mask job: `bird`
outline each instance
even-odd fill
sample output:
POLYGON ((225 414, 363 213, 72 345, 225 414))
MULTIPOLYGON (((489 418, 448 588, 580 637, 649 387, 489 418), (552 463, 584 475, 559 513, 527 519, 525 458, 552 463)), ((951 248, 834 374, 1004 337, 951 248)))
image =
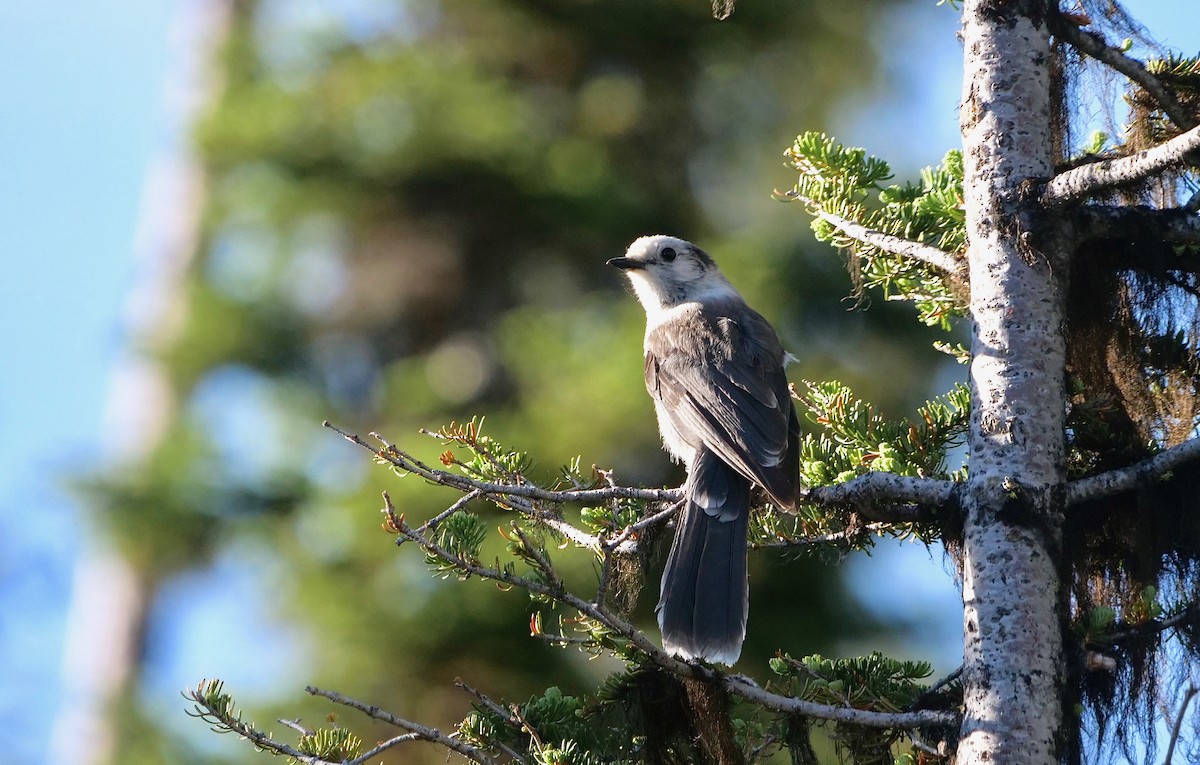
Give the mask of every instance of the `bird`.
POLYGON ((683 659, 733 665, 742 653, 748 614, 747 538, 753 486, 759 487, 780 511, 794 512, 799 496, 799 426, 784 368, 789 360, 773 327, 743 299, 706 251, 687 241, 663 234, 635 239, 624 255, 606 262, 624 272, 645 312, 644 373, 665 450, 688 469, 682 508, 661 581, 660 599, 656 608, 664 649, 683 659))

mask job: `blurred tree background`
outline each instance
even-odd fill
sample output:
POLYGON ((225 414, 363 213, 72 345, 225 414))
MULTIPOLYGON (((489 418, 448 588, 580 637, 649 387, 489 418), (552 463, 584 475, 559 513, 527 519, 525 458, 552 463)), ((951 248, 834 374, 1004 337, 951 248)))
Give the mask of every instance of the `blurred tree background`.
MULTIPOLYGON (((457 675, 493 695, 520 700, 551 685, 582 693, 611 667, 528 638, 528 600, 481 584, 450 586, 431 578, 419 555, 394 550, 375 513, 384 487, 414 521, 433 515, 457 498, 454 493, 391 475, 319 424, 324 418, 355 432, 378 431, 433 462, 443 446, 415 430, 486 414, 485 431, 532 454, 547 477, 577 455, 629 484, 676 485, 684 474, 663 455, 641 373, 642 311, 604 261, 643 233, 673 233, 702 244, 799 357, 790 379, 841 379, 891 414, 905 414, 932 392, 932 378, 948 363, 905 307, 877 299, 868 312, 847 312, 850 283, 835 253, 814 241, 802 210, 771 201, 770 190, 792 183, 781 156, 797 131, 824 128, 841 103, 872 84, 878 62, 864 40, 887 4, 878 0, 744 0, 729 21, 717 23, 703 0, 229 0, 212 68, 215 87, 193 133, 202 179, 192 244, 173 253, 158 312, 132 333, 143 374, 156 381, 123 406, 142 410, 130 453, 80 487, 100 530, 113 541, 137 595, 126 613, 128 646, 94 646, 95 663, 124 651, 133 657, 112 710, 113 763, 259 762, 248 747, 218 748, 176 735, 144 692, 146 658, 173 648, 155 622, 182 580, 232 561, 253 571, 275 617, 296 633, 283 644, 231 645, 287 667, 264 689, 230 688, 261 723, 299 710, 315 725, 331 708, 301 696, 306 682, 337 690, 434 726, 460 721, 470 700, 452 684, 457 675)), ((857 606, 834 568, 815 560, 758 553, 751 557, 752 617, 741 670, 758 674, 777 647, 797 655, 824 651, 880 628, 857 606)), ((444 752, 417 744, 390 754, 387 762, 444 762, 444 752)), ((659 568, 650 572, 637 615, 650 632, 659 568)), ((583 552, 559 559, 567 572, 590 577, 593 558, 583 552)), ((389 732, 345 719, 368 742, 389 732)))

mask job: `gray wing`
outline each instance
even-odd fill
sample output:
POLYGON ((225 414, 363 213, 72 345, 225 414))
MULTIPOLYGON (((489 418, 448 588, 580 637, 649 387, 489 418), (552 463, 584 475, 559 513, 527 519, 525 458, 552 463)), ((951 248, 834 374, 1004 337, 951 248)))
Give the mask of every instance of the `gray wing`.
POLYGON ((798 425, 782 364, 783 352, 775 332, 761 316, 742 305, 735 312, 710 306, 661 324, 647 337, 646 382, 649 393, 663 404, 674 427, 687 442, 698 450, 702 445, 755 484, 762 486, 784 508, 793 508, 798 492, 798 425))

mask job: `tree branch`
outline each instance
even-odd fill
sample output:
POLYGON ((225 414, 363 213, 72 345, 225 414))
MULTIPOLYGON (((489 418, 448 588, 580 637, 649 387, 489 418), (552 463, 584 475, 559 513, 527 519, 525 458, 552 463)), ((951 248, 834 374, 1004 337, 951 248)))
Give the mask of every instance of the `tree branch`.
POLYGON ((548 490, 531 484, 499 484, 480 480, 438 469, 431 468, 376 434, 369 434, 383 443, 383 448, 374 447, 355 434, 345 432, 327 421, 323 421, 323 426, 332 430, 347 440, 370 451, 378 458, 406 472, 413 473, 434 483, 455 488, 465 493, 477 490, 483 494, 536 499, 552 502, 593 502, 614 499, 639 499, 653 501, 675 501, 683 496, 682 488, 670 489, 647 489, 617 486, 595 489, 574 489, 563 491, 548 490))
POLYGON ((1176 718, 1174 721, 1171 735, 1163 764, 1164 765, 1171 765, 1176 746, 1180 735, 1183 719, 1186 713, 1187 708, 1200 690, 1193 683, 1189 685, 1180 704, 1176 718))
POLYGON ((936 247, 878 231, 819 208, 813 201, 803 197, 795 197, 808 205, 814 214, 832 225, 849 237, 865 244, 895 255, 919 261, 949 275, 963 284, 967 284, 969 280, 966 263, 953 255, 936 247))
POLYGON ((727 690, 747 700, 776 711, 838 722, 885 728, 911 728, 934 725, 954 726, 959 724, 959 717, 955 713, 930 710, 888 713, 864 710, 848 707, 834 707, 791 697, 782 696, 765 690, 744 675, 724 675, 723 680, 727 690))
POLYGON ((952 713, 928 710, 900 713, 888 713, 830 706, 776 694, 761 688, 748 678, 724 674, 705 664, 684 661, 665 652, 632 625, 609 611, 600 604, 586 601, 561 587, 556 587, 496 568, 488 568, 476 562, 465 560, 454 553, 441 547, 406 524, 402 518, 391 512, 391 522, 400 534, 415 542, 427 552, 464 573, 523 589, 569 606, 585 616, 607 627, 627 640, 654 664, 680 677, 722 682, 728 691, 775 711, 801 714, 814 718, 886 728, 898 727, 905 728, 927 725, 958 725, 958 717, 952 713))
POLYGON ((1136 182, 1168 168, 1183 163, 1189 154, 1200 148, 1200 126, 1196 126, 1159 145, 1130 156, 1083 165, 1061 173, 1048 182, 1041 196, 1041 203, 1048 207, 1054 207, 1095 195, 1119 186, 1136 182))
POLYGON ((1186 207, 1156 208, 1142 205, 1129 206, 1087 205, 1078 209, 1078 229, 1085 239, 1115 238, 1136 240, 1141 239, 1149 240, 1154 239, 1181 244, 1200 243, 1200 215, 1186 207))
POLYGON ((1200 458, 1200 438, 1194 438, 1179 445, 1169 448, 1150 458, 1133 465, 1070 482, 1066 490, 1066 505, 1070 506, 1143 487, 1163 478, 1166 473, 1200 458))
POLYGON ((878 522, 907 523, 935 520, 934 508, 943 506, 952 500, 960 484, 953 481, 904 476, 883 472, 871 472, 840 484, 805 489, 800 496, 800 502, 828 507, 851 506, 869 520, 878 522))
MULTIPOLYGON (((323 697, 339 704, 353 708, 373 718, 387 723, 403 730, 407 730, 421 740, 435 743, 453 751, 480 765, 498 765, 482 750, 437 730, 396 716, 376 706, 361 702, 334 691, 325 690, 312 686, 307 686, 305 690, 311 695, 323 697)), ((353 762, 366 761, 357 757, 353 762)))
POLYGON ((1108 645, 1114 645, 1133 638, 1159 634, 1182 623, 1195 618, 1200 611, 1200 601, 1194 600, 1185 607, 1176 613, 1161 619, 1147 621, 1139 624, 1132 625, 1118 624, 1122 628, 1103 637, 1102 643, 1108 645))
POLYGON ((1049 14, 1050 24, 1053 34, 1079 51, 1124 75, 1141 87, 1157 103, 1164 113, 1180 128, 1186 130, 1197 126, 1197 120, 1183 108, 1171 92, 1163 85, 1162 81, 1146 69, 1143 63, 1125 54, 1117 48, 1109 45, 1100 35, 1085 31, 1057 14, 1049 14))

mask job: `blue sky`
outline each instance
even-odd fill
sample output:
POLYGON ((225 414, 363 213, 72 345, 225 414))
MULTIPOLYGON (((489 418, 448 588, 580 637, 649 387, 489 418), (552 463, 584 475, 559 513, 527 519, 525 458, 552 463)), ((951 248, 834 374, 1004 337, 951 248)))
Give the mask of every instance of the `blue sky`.
POLYGON ((164 95, 169 48, 168 26, 179 3, 174 0, 124 0, 120 3, 83 3, 64 0, 0 3, 0 256, 5 267, 0 286, 0 421, 0 746, 11 763, 40 762, 60 684, 58 659, 72 559, 88 532, 56 476, 97 464, 101 419, 109 372, 122 341, 120 314, 132 273, 132 245, 147 167, 170 137, 164 95))
MULTIPOLYGON (((90 531, 59 482, 62 474, 85 471, 100 461, 101 422, 110 374, 123 340, 121 315, 134 274, 134 240, 148 169, 179 138, 165 99, 168 68, 177 58, 170 32, 174 17, 189 0, 123 0, 119 3, 0 1, 0 256, 5 267, 0 286, 0 466, 0 750, 15 763, 43 762, 46 737, 56 710, 62 628, 74 557, 90 531)), ((858 111, 845 116, 847 141, 885 147, 896 125, 935 124, 931 130, 904 130, 904 149, 920 153, 919 162, 936 162, 945 146, 954 142, 957 50, 938 30, 945 69, 911 53, 931 51, 931 34, 906 13, 878 33, 908 38, 888 59, 889 72, 906 87, 879 92, 879 99, 896 121, 858 111), (918 135, 924 148, 909 144, 918 135)), ((1170 45, 1200 47, 1200 4, 1175 0, 1130 0, 1129 9, 1170 45)), ((935 0, 916 3, 927 14, 935 0)))

